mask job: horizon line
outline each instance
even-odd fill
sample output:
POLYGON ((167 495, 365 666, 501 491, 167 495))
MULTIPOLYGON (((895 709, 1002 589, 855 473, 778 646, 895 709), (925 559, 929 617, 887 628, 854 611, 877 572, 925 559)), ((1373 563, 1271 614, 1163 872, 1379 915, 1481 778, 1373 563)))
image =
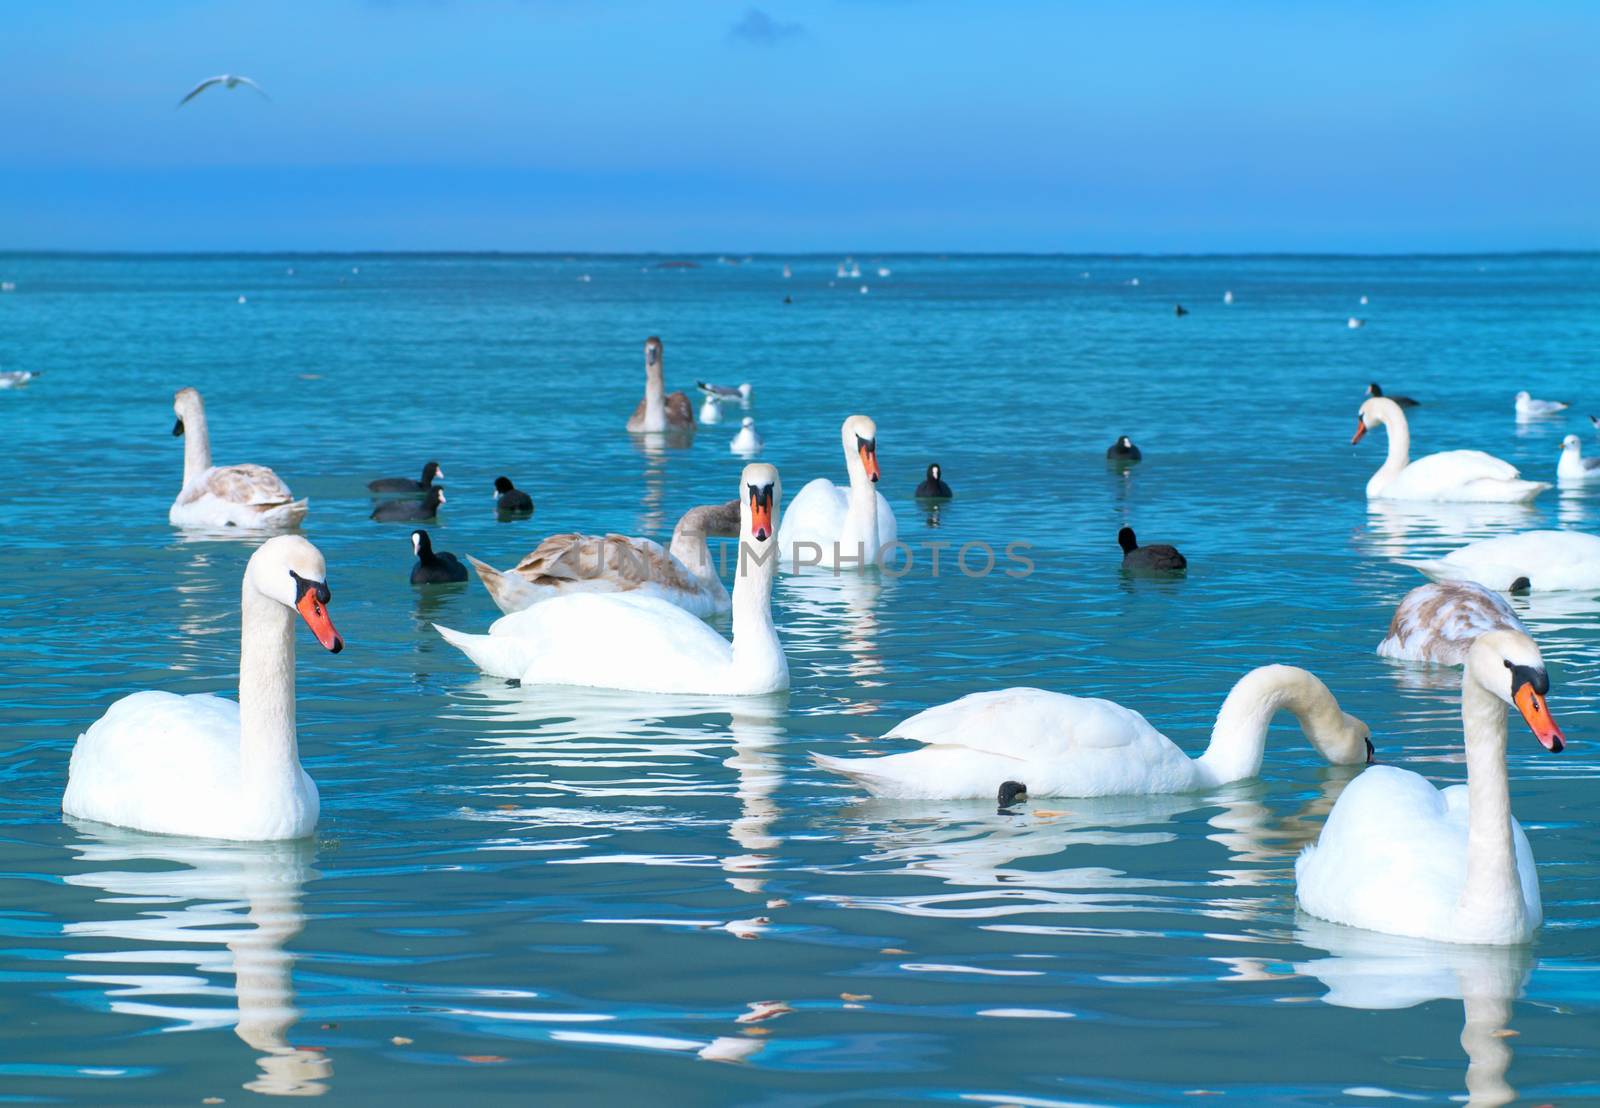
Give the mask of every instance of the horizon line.
POLYGON ((179 259, 183 258, 280 257, 307 258, 389 257, 404 258, 478 257, 558 259, 633 259, 637 258, 735 260, 814 258, 967 258, 1196 260, 1209 259, 1440 259, 1598 256, 1600 247, 1537 247, 1521 249, 1443 251, 1433 250, 1318 251, 1314 250, 1156 251, 880 250, 849 249, 829 251, 640 250, 636 251, 597 250, 405 249, 166 249, 0 248, 0 257, 121 258, 179 259))

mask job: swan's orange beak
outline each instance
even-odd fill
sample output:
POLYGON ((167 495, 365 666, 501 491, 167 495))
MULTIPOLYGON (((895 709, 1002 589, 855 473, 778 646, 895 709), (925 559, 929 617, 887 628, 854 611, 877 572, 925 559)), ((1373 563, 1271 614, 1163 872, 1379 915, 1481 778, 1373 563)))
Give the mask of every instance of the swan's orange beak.
POLYGON ((876 453, 876 440, 864 440, 858 439, 858 450, 866 473, 873 482, 878 482, 881 475, 876 453))
POLYGON ((323 647, 333 653, 337 653, 343 650, 343 641, 331 621, 325 605, 319 597, 317 588, 312 587, 305 590, 296 603, 296 608, 323 647))
POLYGON ((1536 737, 1549 752, 1560 752, 1564 746, 1564 735, 1550 714, 1547 702, 1533 687, 1531 683, 1523 683, 1516 688, 1513 695, 1514 703, 1536 737))
POLYGON ((764 542, 773 535, 772 514, 773 488, 770 484, 759 487, 753 485, 749 487, 751 516, 751 529, 753 537, 758 541, 764 542))
POLYGON ((1351 444, 1355 444, 1359 442, 1366 432, 1367 429, 1364 420, 1358 416, 1358 426, 1351 440, 1351 444))

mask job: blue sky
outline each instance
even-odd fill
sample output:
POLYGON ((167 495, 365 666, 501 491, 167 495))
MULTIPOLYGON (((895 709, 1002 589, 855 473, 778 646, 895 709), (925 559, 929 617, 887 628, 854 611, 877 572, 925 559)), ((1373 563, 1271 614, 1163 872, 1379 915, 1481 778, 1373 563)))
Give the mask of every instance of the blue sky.
POLYGON ((0 249, 239 249, 1282 251, 1430 251, 1600 247, 1600 82, 1594 67, 1600 5, 1573 3, 1110 3, 950 0, 683 0, 276 0, 266 3, 10 1, 0 51, 6 118, 0 150, 0 249), (227 71, 251 75, 273 96, 212 90, 179 111, 173 105, 198 78, 227 71))

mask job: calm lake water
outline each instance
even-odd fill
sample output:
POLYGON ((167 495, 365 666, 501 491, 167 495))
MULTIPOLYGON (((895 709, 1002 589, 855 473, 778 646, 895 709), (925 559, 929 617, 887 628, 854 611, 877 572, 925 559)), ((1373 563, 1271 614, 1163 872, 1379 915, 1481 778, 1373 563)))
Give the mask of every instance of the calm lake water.
POLYGON ((1543 647, 1569 750, 1551 757, 1516 723, 1509 748, 1514 806, 1537 855, 1548 921, 1527 949, 1457 949, 1346 931, 1296 914, 1291 866, 1354 771, 1321 765, 1290 721, 1273 729, 1261 778, 1212 795, 1097 802, 1036 800, 1011 817, 984 803, 880 803, 814 768, 808 754, 896 750, 876 737, 910 713, 975 690, 1020 683, 1120 700, 1195 753, 1233 679, 1270 661, 1308 666, 1373 730, 1380 757, 1447 783, 1464 779, 1456 674, 1399 666, 1374 656, 1397 599, 1422 579, 1401 561, 1535 525, 1596 529, 1600 492, 1546 492, 1531 508, 1371 509, 1362 493, 1385 439, 1348 445, 1366 382, 1416 396, 1414 451, 1481 447, 1553 481, 1560 437, 1600 411, 1600 257, 1190 259, 861 257, 864 277, 834 282, 836 258, 763 258, 677 270, 629 257, 0 257, 0 368, 44 371, 29 387, 0 393, 5 446, 0 703, 0 1101, 143 1105, 325 1092, 340 1103, 526 1103, 529 1099, 790 1105, 917 1099, 996 1104, 1345 1103, 1362 1098, 1600 1103, 1600 596, 1543 595, 1513 602, 1543 647), (683 509, 735 495, 737 410, 684 449, 646 449, 622 430, 642 387, 642 339, 663 335, 669 387, 752 381, 754 417, 790 493, 814 475, 843 479, 837 426, 855 410, 877 418, 884 483, 907 543, 950 542, 941 573, 783 578, 774 601, 794 680, 787 698, 727 701, 511 688, 481 677, 429 624, 482 630, 497 613, 479 585, 413 590, 407 526, 370 523, 365 481, 442 460, 449 485, 434 544, 504 566, 559 530, 665 535, 683 509), (304 532, 326 553, 344 654, 329 656, 298 635, 301 753, 324 798, 315 840, 251 846, 165 838, 63 823, 59 803, 73 739, 118 696, 145 687, 234 693, 243 541, 190 541, 165 522, 183 468, 170 397, 186 384, 204 391, 217 461, 268 463, 312 504, 304 532), (1114 534, 1123 521, 1189 555, 1184 581, 1124 581, 1114 534), (967 542, 1032 544, 1027 578, 950 572, 949 553, 967 542), (1518 428, 1511 397, 1518 390, 1581 401, 1570 417, 1518 428), (504 472, 538 502, 532 521, 497 522, 490 483, 504 472), (932 519, 910 496, 928 461, 940 461, 957 498, 932 519), (1146 453, 1131 473, 1108 470, 1103 449, 1126 432, 1146 453))

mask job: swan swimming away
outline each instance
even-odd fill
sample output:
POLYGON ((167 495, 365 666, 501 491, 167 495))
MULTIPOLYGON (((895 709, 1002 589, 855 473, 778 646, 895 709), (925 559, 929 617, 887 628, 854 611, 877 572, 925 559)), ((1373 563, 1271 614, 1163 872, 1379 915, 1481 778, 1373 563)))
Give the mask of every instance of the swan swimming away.
POLYGON ((169 511, 169 522, 177 526, 214 528, 235 527, 254 530, 295 527, 306 517, 308 500, 295 500, 287 485, 268 467, 249 464, 216 467, 212 465, 208 428, 203 401, 197 389, 185 388, 175 393, 173 407, 177 418, 171 434, 184 438, 184 484, 169 511))
POLYGON ((1468 783, 1439 790, 1421 775, 1390 766, 1373 766, 1344 789, 1315 845, 1308 846, 1296 861, 1297 901, 1312 916, 1363 929, 1444 942, 1482 944, 1514 944, 1529 941, 1543 920, 1535 865, 1525 833, 1511 814, 1506 760, 1507 705, 1515 706, 1546 751, 1560 752, 1565 741, 1545 702, 1550 682, 1535 642, 1522 632, 1503 630, 1481 636, 1469 650, 1464 668, 1461 700, 1468 783))
POLYGON ((1576 531, 1538 530, 1482 540, 1457 549, 1441 558, 1409 563, 1435 580, 1467 580, 1497 591, 1509 591, 1521 578, 1531 591, 1551 591, 1600 589, 1600 537, 1576 531))
POLYGON ((730 611, 730 597, 719 576, 707 543, 707 536, 737 537, 740 529, 739 502, 730 500, 727 504, 698 506, 687 511, 675 527, 669 551, 652 540, 613 534, 599 536, 571 533, 550 536, 511 570, 496 570, 476 558, 468 557, 495 603, 507 615, 556 596, 584 592, 634 592, 666 600, 702 618, 730 611))
POLYGON ((1569 434, 1562 439, 1562 452, 1557 469, 1558 483, 1579 483, 1600 479, 1600 458, 1585 458, 1582 454, 1581 441, 1577 435, 1569 434))
POLYGON ((1235 684, 1219 710, 1208 748, 1193 759, 1150 725, 1143 715, 1108 700, 1080 697, 1023 687, 976 693, 923 711, 896 725, 883 736, 921 743, 921 749, 882 757, 846 759, 813 754, 813 760, 824 769, 846 776, 879 797, 906 799, 972 799, 993 797, 1002 781, 1022 782, 1031 796, 1083 797, 1164 794, 1212 788, 1259 774, 1269 724, 1280 709, 1293 713, 1309 741, 1332 764, 1362 764, 1374 753, 1367 725, 1342 710, 1328 688, 1308 670, 1271 664, 1248 672, 1235 684))
POLYGON ((771 592, 778 559, 774 536, 781 512, 781 487, 777 468, 762 462, 745 465, 740 478, 740 551, 732 599, 732 642, 684 609, 659 598, 634 592, 563 594, 497 620, 486 635, 465 634, 437 624, 435 629, 487 674, 533 684, 572 685, 675 694, 760 695, 789 688, 788 665, 772 619, 771 592))
POLYGON ((1519 479, 1519 471, 1512 465, 1481 451, 1459 450, 1431 454, 1412 462, 1409 456, 1410 434, 1406 417, 1396 401, 1382 396, 1369 398, 1360 406, 1357 429, 1350 442, 1357 444, 1370 428, 1384 426, 1388 436, 1388 456, 1366 485, 1368 499, 1377 498, 1450 502, 1528 502, 1551 485, 1519 479))
POLYGON ((796 544, 812 543, 820 552, 820 565, 838 570, 848 565, 858 569, 879 563, 882 550, 897 541, 898 527, 891 506, 875 487, 881 475, 877 455, 877 428, 874 420, 864 415, 852 415, 841 424, 841 444, 850 481, 845 489, 822 477, 807 483, 794 498, 783 519, 778 539, 783 561, 791 570, 809 562, 810 549, 796 549, 796 544))
POLYGON ((1427 662, 1450 666, 1463 665, 1473 642, 1490 631, 1509 630, 1526 634, 1526 629, 1504 597, 1473 582, 1448 581, 1421 585, 1407 593, 1395 610, 1388 633, 1377 648, 1378 655, 1399 660, 1427 662))
POLYGON ((1540 418, 1556 414, 1569 408, 1569 402, 1553 401, 1533 398, 1528 391, 1524 390, 1516 394, 1514 405, 1516 415, 1519 419, 1540 418))
POLYGON ((344 645, 326 610, 331 598, 323 555, 299 535, 268 539, 248 560, 243 579, 238 702, 206 693, 183 696, 161 691, 141 691, 119 699, 76 740, 61 808, 67 816, 159 833, 236 840, 292 839, 311 834, 321 811, 317 789, 299 763, 295 715, 295 617, 298 613, 324 648, 338 654, 344 645))
POLYGON ((627 423, 627 431, 635 433, 652 433, 676 430, 693 430, 695 426, 694 414, 687 396, 681 391, 666 394, 664 382, 664 347, 659 337, 651 336, 645 342, 646 385, 645 394, 627 423))
POLYGON ((751 456, 763 450, 763 442, 756 430, 753 418, 745 416, 742 421, 741 429, 730 442, 729 447, 730 452, 745 456, 751 456))

